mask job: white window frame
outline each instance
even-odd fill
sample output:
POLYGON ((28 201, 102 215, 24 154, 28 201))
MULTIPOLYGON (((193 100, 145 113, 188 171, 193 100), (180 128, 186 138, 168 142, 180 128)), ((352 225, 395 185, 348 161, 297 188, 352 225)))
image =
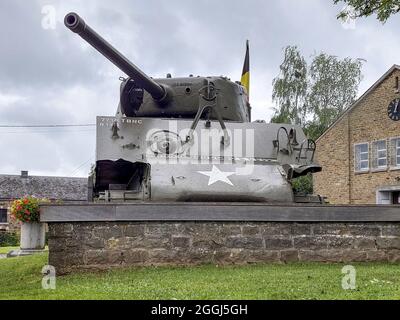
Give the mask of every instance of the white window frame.
POLYGON ((397 155, 400 149, 400 137, 391 137, 390 139, 389 137, 390 145, 390 170, 400 170, 400 156, 397 155), (393 145, 393 141, 395 142, 394 147, 393 145))
POLYGON ((376 162, 377 168, 381 169, 389 167, 388 166, 388 154, 387 141, 385 140, 379 140, 375 142, 376 144, 376 155, 377 159, 376 162), (385 143, 385 147, 384 149, 380 149, 379 150, 378 145, 380 142, 384 142, 385 143), (383 160, 384 159, 386 163, 387 164, 379 166, 379 160, 383 160), (385 153, 385 157, 379 157, 379 152, 381 152, 384 151, 385 153))
POLYGON ((395 154, 396 162, 395 167, 398 168, 400 167, 400 153, 399 155, 400 147, 400 138, 395 138, 396 142, 395 148, 394 152, 395 150, 395 154))
POLYGON ((354 171, 357 173, 369 172, 370 170, 370 158, 369 160, 370 147, 368 142, 364 142, 366 143, 360 143, 354 144, 354 171), (367 152, 360 152, 360 164, 358 167, 357 158, 357 146, 367 145, 367 152), (366 154, 368 155, 367 160, 361 160, 361 154, 366 154), (363 162, 367 162, 368 164, 367 168, 362 169, 361 164, 363 162), (357 167, 361 168, 358 171, 357 167))

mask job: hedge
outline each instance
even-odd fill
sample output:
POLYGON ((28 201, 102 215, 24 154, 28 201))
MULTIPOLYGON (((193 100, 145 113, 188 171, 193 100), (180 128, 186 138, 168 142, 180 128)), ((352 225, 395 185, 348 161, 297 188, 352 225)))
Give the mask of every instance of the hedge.
POLYGON ((19 246, 20 242, 19 238, 20 240, 19 234, 18 234, 15 232, 0 232, 0 247, 6 247, 15 246, 19 246))

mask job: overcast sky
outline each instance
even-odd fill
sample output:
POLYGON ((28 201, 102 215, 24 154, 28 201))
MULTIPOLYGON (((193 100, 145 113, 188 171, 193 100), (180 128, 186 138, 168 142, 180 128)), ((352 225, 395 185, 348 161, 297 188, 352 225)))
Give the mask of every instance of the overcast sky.
MULTIPOLYGON (((251 75, 251 101, 253 109, 253 119, 269 120, 273 112, 271 99, 272 79, 278 75, 283 49, 286 45, 298 45, 307 58, 322 51, 341 57, 363 58, 367 60, 363 68, 364 79, 360 87, 360 95, 394 64, 398 64, 400 16, 396 16, 383 25, 373 18, 357 20, 355 26, 344 25, 335 18, 341 7, 333 5, 331 0, 262 0, 256 1, 228 0, 179 0, 145 0, 84 0, 53 1, 27 0, 0 0, 0 125, 81 124, 94 124, 96 115, 114 115, 119 99, 119 76, 124 75, 79 38, 64 27, 63 18, 68 11, 76 11, 96 30, 148 74, 155 77, 164 77, 168 72, 174 76, 201 75, 225 75, 234 80, 240 80, 245 50, 245 40, 250 39, 251 75), (56 22, 54 26, 51 18, 54 11, 56 22)), ((95 140, 95 127, 51 129, 0 128, 0 174, 18 174, 22 169, 36 175, 87 176, 90 164, 94 162, 95 140)))

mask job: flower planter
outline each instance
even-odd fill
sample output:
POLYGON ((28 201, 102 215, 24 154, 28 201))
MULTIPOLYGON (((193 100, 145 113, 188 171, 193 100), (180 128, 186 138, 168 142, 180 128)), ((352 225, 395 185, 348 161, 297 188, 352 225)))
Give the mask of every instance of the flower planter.
POLYGON ((44 199, 41 200, 37 198, 28 196, 21 199, 14 200, 11 205, 11 215, 13 219, 21 222, 21 238, 20 251, 16 252, 16 256, 21 255, 31 254, 37 251, 42 251, 45 247, 45 224, 39 222, 40 220, 40 204, 48 201, 44 199))
POLYGON ((23 222, 21 226, 21 241, 20 246, 21 250, 43 250, 45 247, 45 224, 36 222, 23 222))

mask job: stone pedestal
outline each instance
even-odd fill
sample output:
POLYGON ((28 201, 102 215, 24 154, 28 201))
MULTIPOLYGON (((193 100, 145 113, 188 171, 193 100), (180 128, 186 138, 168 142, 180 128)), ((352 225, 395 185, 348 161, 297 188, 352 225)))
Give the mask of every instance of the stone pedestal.
POLYGON ((32 251, 43 250, 45 247, 45 223, 28 222, 24 222, 21 227, 21 242, 20 246, 21 250, 26 251, 32 251))
POLYGON ((328 262, 341 263, 364 262, 400 262, 400 207, 364 206, 288 206, 249 204, 184 204, 140 204, 122 205, 116 204, 100 205, 52 206, 42 207, 41 220, 49 224, 49 264, 55 267, 58 274, 64 274, 76 270, 107 269, 114 267, 164 265, 233 264, 308 262, 328 262))

